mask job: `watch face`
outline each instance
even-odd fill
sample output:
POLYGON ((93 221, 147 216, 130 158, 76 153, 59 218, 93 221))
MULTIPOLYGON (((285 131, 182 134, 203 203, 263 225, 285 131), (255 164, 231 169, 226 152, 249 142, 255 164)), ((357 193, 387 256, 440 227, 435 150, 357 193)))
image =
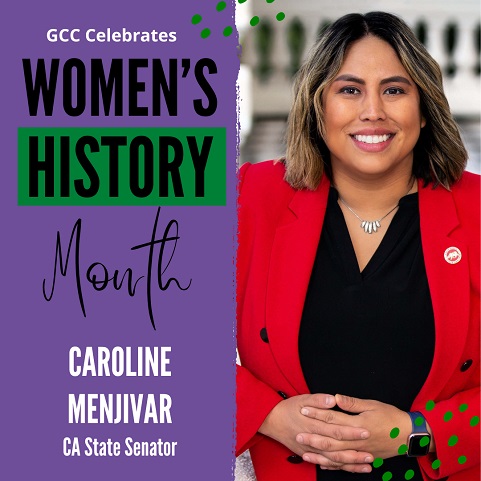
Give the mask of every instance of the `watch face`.
POLYGON ((408 456, 421 456, 429 454, 429 449, 431 437, 428 433, 419 433, 417 434, 411 434, 409 437, 408 456))

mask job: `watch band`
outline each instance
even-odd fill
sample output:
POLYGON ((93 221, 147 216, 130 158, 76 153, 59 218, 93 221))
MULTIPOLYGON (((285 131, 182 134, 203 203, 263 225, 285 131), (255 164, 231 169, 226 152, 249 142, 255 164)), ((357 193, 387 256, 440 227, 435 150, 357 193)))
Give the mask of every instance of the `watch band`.
POLYGON ((415 457, 427 455, 429 452, 431 437, 427 429, 427 425, 426 420, 422 414, 416 411, 417 412, 408 412, 412 423, 412 433, 408 437, 408 448, 407 455, 411 457, 415 457))
POLYGON ((412 425, 412 433, 415 434, 423 434, 428 432, 427 429, 426 420, 420 412, 416 411, 414 412, 408 412, 409 415, 411 419, 412 425))

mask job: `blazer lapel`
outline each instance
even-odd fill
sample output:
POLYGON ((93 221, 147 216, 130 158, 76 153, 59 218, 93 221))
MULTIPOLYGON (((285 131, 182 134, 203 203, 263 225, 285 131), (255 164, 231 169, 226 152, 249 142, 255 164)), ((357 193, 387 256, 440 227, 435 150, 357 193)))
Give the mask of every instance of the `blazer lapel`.
POLYGON ((320 186, 316 191, 298 190, 292 199, 287 211, 281 216, 276 232, 271 255, 271 264, 269 269, 266 304, 266 325, 269 336, 269 342, 275 359, 286 378, 296 392, 301 394, 309 392, 303 375, 298 353, 298 335, 305 298, 317 249, 325 213, 330 182, 323 176, 320 186))
POLYGON ((427 276, 433 305, 435 322, 435 351, 432 367, 427 379, 414 404, 418 405, 436 397, 458 366, 467 335, 469 320, 469 302, 470 296, 468 251, 462 230, 458 228, 459 222, 452 194, 440 186, 433 190, 431 186, 423 188, 419 184, 419 202, 422 244, 427 276), (448 263, 446 250, 455 246, 462 254, 461 260, 456 263, 448 263))

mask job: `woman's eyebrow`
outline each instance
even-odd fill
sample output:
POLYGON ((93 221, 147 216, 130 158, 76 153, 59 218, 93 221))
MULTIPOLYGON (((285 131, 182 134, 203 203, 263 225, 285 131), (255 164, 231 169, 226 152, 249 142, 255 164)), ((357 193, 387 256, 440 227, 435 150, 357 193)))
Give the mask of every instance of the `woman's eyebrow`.
POLYGON ((402 76, 394 76, 381 80, 380 84, 383 85, 387 83, 392 83, 390 82, 399 83, 404 83, 408 85, 412 85, 412 83, 406 78, 402 76))
MULTIPOLYGON (((348 74, 344 74, 334 79, 334 82, 339 81, 344 81, 356 83, 361 85, 365 85, 366 83, 364 80, 353 75, 348 74)), ((395 83, 404 83, 408 85, 413 85, 406 77, 400 76, 393 76, 380 80, 380 86, 385 84, 394 82, 395 83)))
POLYGON ((363 85, 365 85, 365 81, 359 78, 349 74, 345 74, 338 77, 334 80, 334 82, 339 81, 346 81, 356 83, 363 85))

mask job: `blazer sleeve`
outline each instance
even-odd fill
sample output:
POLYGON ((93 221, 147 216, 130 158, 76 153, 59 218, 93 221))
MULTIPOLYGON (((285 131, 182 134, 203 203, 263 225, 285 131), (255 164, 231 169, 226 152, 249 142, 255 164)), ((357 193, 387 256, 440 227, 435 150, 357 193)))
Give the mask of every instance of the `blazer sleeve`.
MULTIPOLYGON (((236 401, 237 405, 236 420, 236 457, 264 437, 258 434, 258 430, 268 414, 283 398, 267 384, 257 378, 246 368, 238 365, 236 375, 236 401)), ((239 171, 239 203, 238 214, 239 226, 236 279, 237 323, 237 330, 241 329, 244 299, 250 264, 250 251, 254 235, 251 216, 252 210, 249 206, 249 199, 244 199, 242 195, 243 187, 250 164, 244 164, 239 171)))
MULTIPOLYGON (((434 404, 433 409, 421 409, 420 411, 426 418, 432 430, 436 444, 436 452, 419 459, 420 465, 429 478, 435 480, 441 479, 480 464, 480 428, 479 423, 480 417, 480 389, 477 387, 459 392, 451 398, 434 404)), ((480 374, 478 368, 476 376, 480 374)))
POLYGON ((258 430, 270 412, 282 399, 278 393, 266 384, 255 377, 249 370, 238 365, 236 380, 237 384, 236 401, 237 405, 236 448, 236 456, 253 446, 257 442, 263 438, 263 435, 258 434, 258 430))

